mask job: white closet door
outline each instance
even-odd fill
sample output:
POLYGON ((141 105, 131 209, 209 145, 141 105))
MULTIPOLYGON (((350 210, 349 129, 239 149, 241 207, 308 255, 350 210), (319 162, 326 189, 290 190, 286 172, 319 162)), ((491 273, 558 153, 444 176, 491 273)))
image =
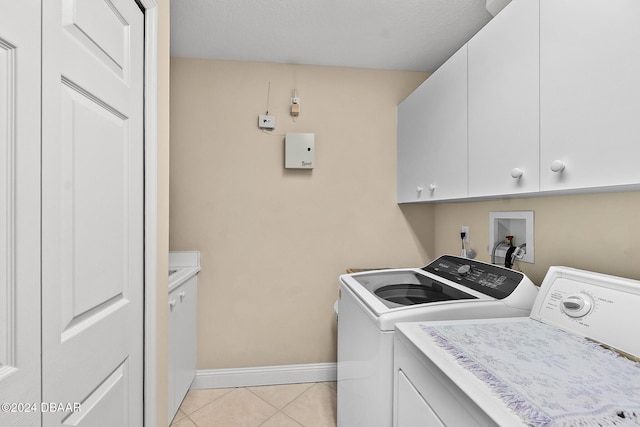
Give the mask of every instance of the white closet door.
POLYGON ((39 406, 40 394, 40 128, 40 0, 0 0, 0 401, 3 405, 0 415, 0 426, 38 426, 40 422, 39 406))
POLYGON ((0 415, 0 425, 38 426, 40 420, 40 212, 40 0, 0 0, 0 97, 0 401, 3 405, 0 415))
POLYGON ((143 80, 144 26, 143 13, 133 0, 48 0, 43 2, 43 184, 42 193, 43 395, 44 402, 82 404, 80 412, 43 412, 44 426, 141 426, 143 413, 143 80))

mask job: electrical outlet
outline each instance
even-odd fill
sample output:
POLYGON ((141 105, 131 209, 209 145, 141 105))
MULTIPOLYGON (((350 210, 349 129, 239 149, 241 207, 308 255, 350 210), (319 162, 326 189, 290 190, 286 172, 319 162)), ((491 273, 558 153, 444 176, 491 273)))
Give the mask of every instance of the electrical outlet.
POLYGON ((461 229, 461 233, 465 232, 465 237, 462 239, 463 243, 468 243, 469 241, 469 226, 462 226, 461 229))
POLYGON ((267 115, 259 115, 258 124, 259 128, 264 129, 271 130, 275 129, 276 124, 276 120, 275 116, 267 115))

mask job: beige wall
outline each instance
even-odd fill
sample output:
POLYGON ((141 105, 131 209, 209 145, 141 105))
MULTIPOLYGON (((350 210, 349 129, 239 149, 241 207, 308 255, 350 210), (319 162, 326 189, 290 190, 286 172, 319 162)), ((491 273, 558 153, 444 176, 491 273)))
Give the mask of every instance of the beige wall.
POLYGON ((201 250, 203 269, 199 277, 199 369, 328 362, 335 360, 335 322, 331 308, 337 296, 337 276, 350 267, 417 266, 442 253, 460 253, 459 226, 470 225, 471 242, 467 245, 477 250, 479 259, 489 261, 488 244, 489 211, 534 210, 536 264, 518 263, 522 270, 539 285, 550 265, 565 265, 640 279, 640 230, 635 221, 640 211, 640 192, 613 193, 399 206, 395 202, 395 105, 425 78, 425 74, 276 64, 171 58, 171 199, 170 246, 172 250, 201 250), (283 134, 288 131, 316 133, 316 168, 312 171, 288 171, 283 169, 283 134), (257 115, 265 113, 269 81, 271 85, 269 113, 277 117, 277 129, 269 135, 257 129, 257 115), (301 98, 301 114, 295 121, 288 115, 289 97, 295 88, 301 98))
POLYGON ((199 278, 198 320, 198 369, 332 362, 336 360, 336 323, 332 307, 338 295, 337 276, 350 267, 417 266, 433 258, 433 206, 409 206, 400 208, 395 202, 396 150, 396 105, 427 77, 422 73, 177 58, 171 60, 171 159, 170 250, 201 250, 202 268, 199 278), (284 132, 313 132, 316 139, 316 166, 313 171, 287 170, 283 168, 284 132), (276 116, 277 130, 267 134, 257 129, 257 116, 266 112, 269 82, 271 86, 269 113, 276 116), (288 113, 290 96, 296 88, 301 99, 301 115, 294 121, 288 113))
POLYGON ((157 425, 163 427, 169 425, 168 414, 168 311, 168 275, 169 221, 169 116, 170 109, 169 96, 170 54, 169 50, 170 42, 170 0, 158 0, 158 162, 157 166, 158 172, 157 240, 158 266, 157 279, 157 386, 157 425))
POLYGON ((640 216, 640 192, 596 194, 513 199, 477 202, 435 204, 435 254, 446 253, 460 254, 460 225, 470 225, 470 241, 467 247, 474 248, 478 253, 478 259, 489 261, 491 256, 487 250, 489 231, 489 212, 494 211, 534 211, 535 235, 535 264, 516 263, 537 285, 541 283, 548 268, 553 265, 562 265, 632 278, 640 280, 640 228, 637 223, 640 216))

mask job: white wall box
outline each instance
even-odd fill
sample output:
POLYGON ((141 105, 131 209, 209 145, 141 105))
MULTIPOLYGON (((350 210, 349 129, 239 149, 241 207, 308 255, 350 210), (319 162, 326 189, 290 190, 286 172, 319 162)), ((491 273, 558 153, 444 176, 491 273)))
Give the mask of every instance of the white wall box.
POLYGON ((314 169, 315 153, 315 135, 312 133, 286 133, 285 140, 285 168, 296 169, 314 169))
POLYGON ((469 197, 535 192, 539 189, 538 149, 539 145, 539 0, 519 0, 503 10, 468 43, 469 57, 468 93, 469 97, 469 197))
POLYGON ((640 129, 640 85, 637 80, 640 74, 640 3, 636 0, 616 0, 604 2, 593 0, 540 0, 540 90, 541 136, 540 160, 541 168, 541 191, 565 190, 627 185, 640 183, 640 170, 638 164, 640 129), (551 164, 555 161, 563 162, 564 168, 556 173, 551 170, 551 164))
POLYGON ((398 169, 397 194, 399 203, 461 198, 467 196, 467 46, 465 45, 457 52, 398 106, 398 145, 397 149, 398 169))

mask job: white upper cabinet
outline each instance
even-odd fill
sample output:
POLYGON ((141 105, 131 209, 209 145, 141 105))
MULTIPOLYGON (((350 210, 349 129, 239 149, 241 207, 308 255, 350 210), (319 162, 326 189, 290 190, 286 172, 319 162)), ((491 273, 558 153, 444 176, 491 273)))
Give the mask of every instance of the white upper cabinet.
POLYGON ((469 164, 469 196, 474 197, 520 193, 536 192, 539 188, 539 166, 538 162, 539 130, 539 0, 515 0, 468 42, 469 164))
POLYGON ((541 190, 567 190, 625 185, 640 183, 640 168, 638 164, 640 152, 640 0, 611 0, 607 1, 583 0, 541 0, 540 15, 540 91, 541 137, 540 157, 541 171, 541 190))
POLYGON ((462 198, 467 196, 467 46, 465 45, 398 106, 398 203, 462 198))
POLYGON ((514 0, 449 60, 398 107, 398 202, 405 202, 538 194, 553 192, 587 192, 640 189, 640 9, 640 0, 514 0))

